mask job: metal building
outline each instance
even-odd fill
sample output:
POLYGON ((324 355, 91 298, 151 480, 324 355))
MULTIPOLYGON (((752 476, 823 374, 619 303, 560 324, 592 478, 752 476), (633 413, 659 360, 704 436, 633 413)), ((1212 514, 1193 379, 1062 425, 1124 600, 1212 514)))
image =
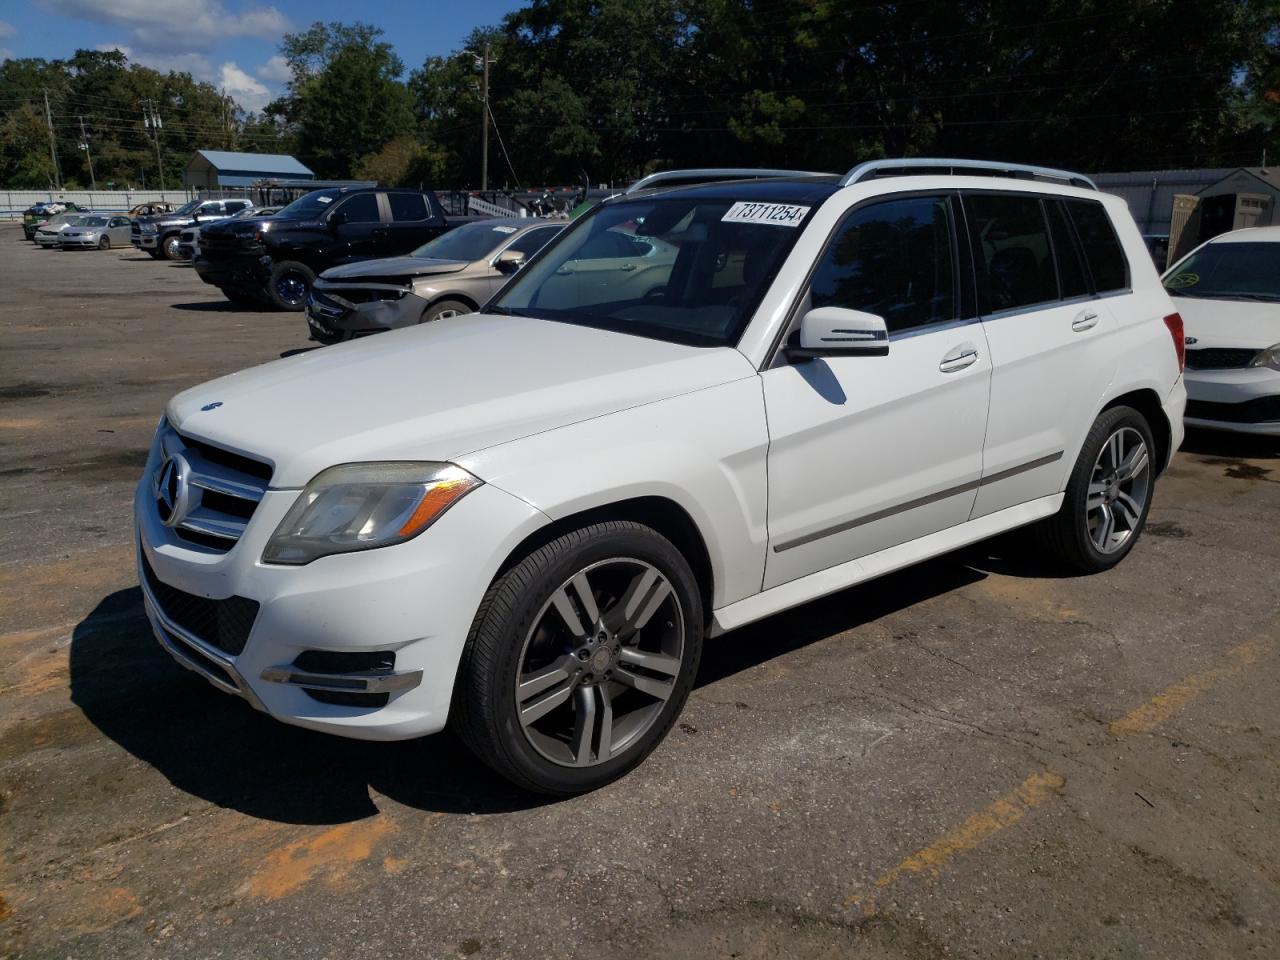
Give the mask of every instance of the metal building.
POLYGON ((1210 238, 1226 231, 1280 222, 1280 171, 1259 167, 1243 167, 1094 174, 1093 178, 1101 190, 1123 197, 1161 268, 1210 238))
POLYGON ((227 187, 240 188, 252 186, 259 181, 269 179, 312 180, 315 176, 314 172, 290 155, 258 154, 208 150, 198 150, 184 169, 184 183, 191 190, 214 190, 227 187))

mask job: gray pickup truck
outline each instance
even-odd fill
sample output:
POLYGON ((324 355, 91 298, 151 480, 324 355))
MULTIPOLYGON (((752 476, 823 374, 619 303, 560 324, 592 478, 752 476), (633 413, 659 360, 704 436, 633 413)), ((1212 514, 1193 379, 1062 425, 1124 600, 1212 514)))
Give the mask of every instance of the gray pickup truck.
POLYGON ((191 226, 226 219, 253 205, 248 199, 222 199, 192 200, 170 213, 134 219, 132 226, 131 241, 134 246, 150 254, 153 258, 173 260, 182 259, 178 248, 182 231, 191 226))

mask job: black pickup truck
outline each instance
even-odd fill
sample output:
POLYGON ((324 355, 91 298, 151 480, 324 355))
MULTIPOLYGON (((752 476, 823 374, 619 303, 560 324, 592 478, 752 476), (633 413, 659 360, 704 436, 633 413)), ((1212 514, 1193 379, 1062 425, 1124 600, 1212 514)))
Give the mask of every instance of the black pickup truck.
POLYGON ((299 198, 268 219, 248 218, 228 221, 201 229, 200 255, 193 264, 203 281, 220 288, 231 301, 247 303, 268 301, 283 310, 302 311, 313 279, 325 269, 350 262, 405 254, 456 226, 479 218, 446 216, 435 194, 430 191, 368 187, 318 189, 299 198))

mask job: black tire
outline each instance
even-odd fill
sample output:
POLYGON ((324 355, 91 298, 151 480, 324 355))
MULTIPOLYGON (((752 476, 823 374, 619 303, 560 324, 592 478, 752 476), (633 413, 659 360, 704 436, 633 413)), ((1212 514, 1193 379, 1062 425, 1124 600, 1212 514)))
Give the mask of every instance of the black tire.
POLYGON ((1038 546, 1069 567, 1087 573, 1102 572, 1115 566, 1130 552, 1142 532, 1153 498, 1157 451, 1149 423, 1139 411, 1127 406, 1115 406, 1099 415, 1088 433, 1067 485, 1063 504, 1058 513, 1033 527, 1038 546), (1123 543, 1112 552, 1101 552, 1090 535, 1087 504, 1089 487, 1095 465, 1109 437, 1122 428, 1128 428, 1140 433, 1149 455, 1146 495, 1136 523, 1123 543))
POLYGON ((701 597, 690 566, 673 544, 650 527, 630 521, 607 521, 572 531, 535 550, 492 583, 480 605, 462 655, 451 714, 451 725, 477 757, 502 776, 525 790, 562 797, 594 790, 624 775, 644 760, 670 730, 683 707, 696 675, 703 642, 703 615, 701 597), (514 693, 524 642, 553 594, 576 573, 594 565, 624 558, 652 565, 671 584, 685 623, 681 664, 670 695, 644 733, 616 757, 585 767, 564 766, 546 758, 530 742, 520 724, 514 693))
POLYGON ((474 313, 474 308, 468 304, 458 300, 445 299, 431 304, 424 310, 419 322, 423 323, 432 322, 446 317, 474 313))
POLYGON ((281 310, 296 312, 303 310, 305 306, 307 295, 316 277, 313 271, 304 264, 294 261, 281 261, 272 267, 267 293, 274 306, 281 310))
POLYGON ((110 238, 106 236, 102 236, 97 245, 99 250, 106 250, 111 248, 111 243, 110 238))
POLYGON ((164 236, 159 242, 159 256, 170 261, 176 261, 182 259, 178 247, 181 239, 177 233, 164 236))

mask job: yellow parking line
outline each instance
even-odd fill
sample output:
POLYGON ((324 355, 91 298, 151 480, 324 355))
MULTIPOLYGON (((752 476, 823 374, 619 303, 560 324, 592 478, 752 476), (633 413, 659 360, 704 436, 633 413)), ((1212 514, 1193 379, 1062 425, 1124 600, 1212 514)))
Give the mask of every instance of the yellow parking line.
POLYGON ((1150 731, 1180 711, 1192 700, 1213 686, 1240 673, 1266 653, 1271 641, 1266 637, 1257 637, 1230 649, 1226 655, 1226 661, 1190 675, 1156 694, 1144 704, 1108 725, 1108 732, 1117 737, 1150 731))
MULTIPOLYGON (((874 883, 875 891, 884 891, 906 874, 938 876, 945 866, 957 856, 976 848, 997 834, 1022 820, 1027 813, 1060 793, 1066 785, 1065 777, 1052 770, 1045 770, 1030 776, 1015 789, 974 813, 935 841, 917 850, 879 877, 874 883)), ((1230 649, 1222 662, 1194 673, 1160 691, 1136 709, 1108 724, 1108 732, 1117 737, 1149 732, 1184 708, 1193 700, 1214 686, 1238 675, 1271 651, 1276 633, 1280 630, 1280 619, 1271 620, 1259 635, 1230 649)), ((846 899, 845 906, 859 905, 867 916, 875 914, 878 906, 874 892, 871 896, 853 895, 846 899)))
POLYGON ((983 809, 973 814, 958 826, 948 831, 938 840, 912 854, 875 881, 878 888, 888 887, 904 873, 929 873, 936 876, 948 862, 957 855, 973 849, 1000 831, 1020 821, 1026 813, 1057 794, 1065 785, 1065 777, 1052 770, 1046 770, 1028 777, 1013 791, 999 798, 983 809))

